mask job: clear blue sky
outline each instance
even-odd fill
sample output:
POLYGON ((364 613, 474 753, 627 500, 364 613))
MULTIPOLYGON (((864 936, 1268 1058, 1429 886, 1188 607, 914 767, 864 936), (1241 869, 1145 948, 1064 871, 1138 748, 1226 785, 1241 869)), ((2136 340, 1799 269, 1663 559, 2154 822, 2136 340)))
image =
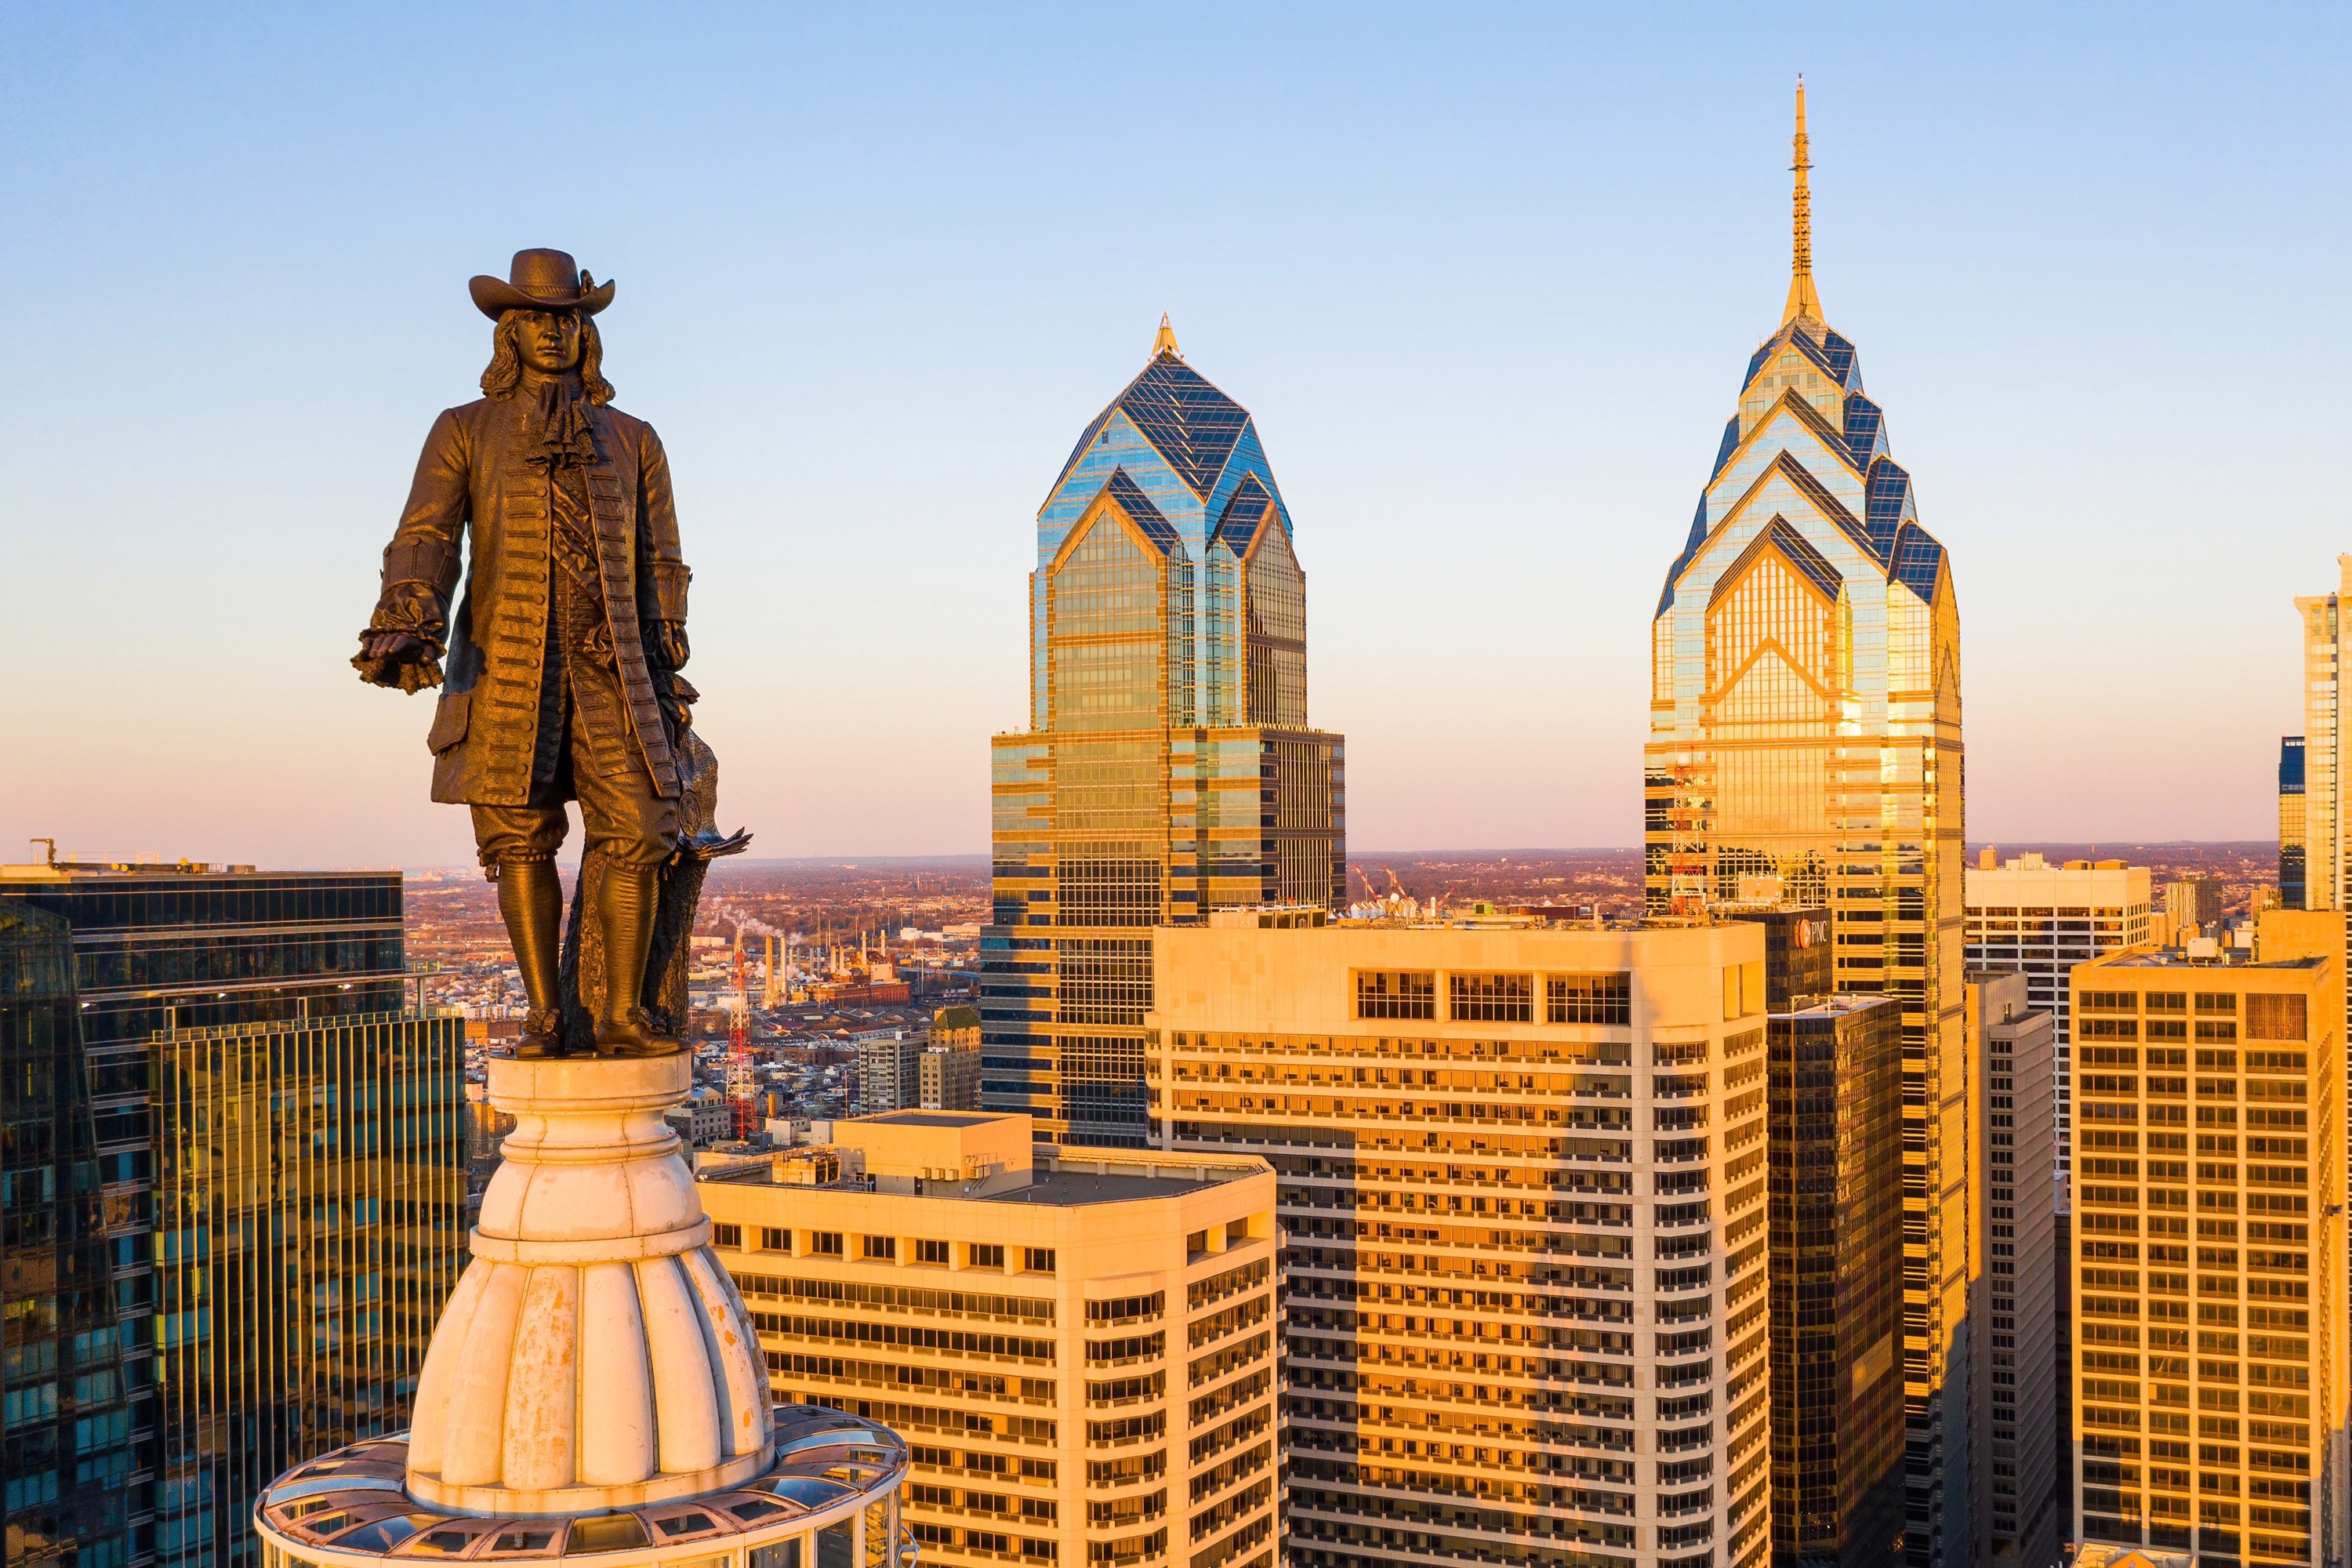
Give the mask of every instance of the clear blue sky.
POLYGON ((1955 565, 1963 615, 1970 838, 2259 837, 2272 832, 2275 737, 2301 727, 2293 595, 2335 585, 2347 395, 2347 20, 2333 7, 67 7, 16 4, 0 16, 0 452, 1 859, 40 833, 79 847, 297 864, 448 864, 470 858, 464 812, 426 803, 425 702, 362 688, 345 666, 418 445, 436 410, 471 397, 488 337, 463 287, 523 245, 562 246, 620 290, 603 323, 621 405, 656 423, 672 453, 695 588, 695 676, 725 779, 724 810, 772 854, 953 852, 985 845, 987 734, 1023 724, 1024 593, 1034 512, 1076 432, 1139 366, 1164 309, 1192 363, 1255 411, 1292 510, 1309 583, 1312 716, 1349 736, 1350 839, 1363 848, 1633 843, 1649 616, 1754 343, 1776 325, 1786 282, 1789 97, 1801 69, 1811 98, 1817 277, 1955 565))

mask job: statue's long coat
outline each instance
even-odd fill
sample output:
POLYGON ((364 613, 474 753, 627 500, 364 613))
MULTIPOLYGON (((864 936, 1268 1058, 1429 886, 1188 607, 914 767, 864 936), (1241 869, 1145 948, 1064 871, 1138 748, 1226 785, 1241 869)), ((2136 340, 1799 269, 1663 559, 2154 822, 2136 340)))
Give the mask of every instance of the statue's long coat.
MULTIPOLYGON (((373 625, 446 637, 446 683, 428 738, 435 762, 432 796, 436 802, 493 805, 524 805, 531 785, 550 608, 551 502, 548 470, 525 459, 539 449, 528 395, 480 400, 442 413, 427 437, 400 525, 384 552, 383 595, 373 625), (446 610, 460 574, 461 537, 469 542, 470 568, 454 617, 446 610)), ((661 796, 677 795, 677 769, 647 662, 642 624, 657 618, 684 626, 690 574, 681 556, 669 470, 659 439, 650 426, 608 406, 592 410, 597 459, 584 473, 610 626, 635 750, 661 796)))

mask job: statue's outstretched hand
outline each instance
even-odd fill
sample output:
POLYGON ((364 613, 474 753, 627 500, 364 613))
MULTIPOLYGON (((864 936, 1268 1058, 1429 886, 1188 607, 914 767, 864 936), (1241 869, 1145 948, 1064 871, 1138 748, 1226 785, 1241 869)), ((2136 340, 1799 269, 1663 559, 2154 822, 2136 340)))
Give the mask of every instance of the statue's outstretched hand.
POLYGON ((362 649, 350 660, 365 683, 396 688, 409 694, 441 684, 442 673, 436 653, 429 644, 404 632, 372 628, 358 635, 362 649))

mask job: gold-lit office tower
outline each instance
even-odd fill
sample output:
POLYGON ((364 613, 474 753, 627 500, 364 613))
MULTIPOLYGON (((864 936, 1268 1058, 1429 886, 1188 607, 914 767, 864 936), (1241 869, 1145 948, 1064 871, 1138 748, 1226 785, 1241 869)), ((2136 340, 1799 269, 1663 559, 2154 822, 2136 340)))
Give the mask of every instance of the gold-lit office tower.
POLYGON ((1892 459, 1880 406, 1864 395, 1854 345, 1827 326, 1811 275, 1807 142, 1801 84, 1796 130, 1793 269, 1782 322, 1753 354, 1685 546, 1670 571, 1654 619, 1652 734, 1645 749, 1646 886, 1653 911, 1699 913, 1717 902, 1817 904, 1832 910, 1838 989, 1895 995, 1903 1005, 1906 1181, 1906 1556, 1915 1564, 1954 1562, 1966 1548, 1970 1496, 1964 1392, 1967 1193, 1962 1055, 1962 763, 1958 615, 1947 552, 1918 523, 1909 475, 1892 459))
POLYGON ((1142 1018, 1151 1001, 1151 927, 1198 922, 1213 909, 1271 903, 1336 905, 1345 891, 1342 740, 1307 726, 1306 583, 1292 546, 1292 523, 1248 412, 1186 364, 1164 320, 1147 366, 1082 433, 1038 514, 1036 564, 1031 577, 1031 710, 1028 729, 993 738, 992 919, 982 941, 982 1102, 988 1110, 1031 1114, 1042 1140, 1139 1147, 1145 1136, 1142 1018))
POLYGON ((2340 962, 2346 922, 2341 913, 2264 910, 2252 951, 2226 946, 2211 958, 2147 947, 2103 956, 2074 969, 2079 1123, 2074 1162, 2077 1244, 2074 1282, 2074 1541, 2197 1554, 2197 1563, 2338 1568, 2347 1561, 2344 1073, 2340 962))

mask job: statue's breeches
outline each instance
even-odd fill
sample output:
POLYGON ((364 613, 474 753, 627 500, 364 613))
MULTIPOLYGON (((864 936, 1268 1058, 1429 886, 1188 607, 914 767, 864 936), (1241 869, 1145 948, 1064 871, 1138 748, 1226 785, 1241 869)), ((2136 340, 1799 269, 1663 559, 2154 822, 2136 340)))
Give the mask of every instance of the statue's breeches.
POLYGON ((659 796, 627 737, 618 673, 574 657, 550 672, 556 745, 550 773, 534 778, 527 803, 513 806, 474 805, 470 808, 480 862, 487 868, 552 858, 567 837, 566 800, 578 799, 588 848, 604 850, 616 864, 656 866, 673 855, 679 838, 676 800, 659 796))

